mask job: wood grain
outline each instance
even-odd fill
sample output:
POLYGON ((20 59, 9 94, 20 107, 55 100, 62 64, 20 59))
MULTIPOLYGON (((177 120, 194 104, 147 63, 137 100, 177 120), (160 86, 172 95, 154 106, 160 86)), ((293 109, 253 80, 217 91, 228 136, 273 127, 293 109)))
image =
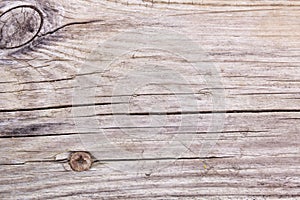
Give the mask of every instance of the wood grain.
MULTIPOLYGON (((0 17, 0 44, 19 44, 13 49, 2 45, 0 51, 0 175, 0 199, 279 199, 300 199, 300 140, 299 136, 300 106, 300 18, 299 1, 242 1, 142 0, 126 0, 108 1, 85 0, 58 1, 46 0, 37 1, 31 0, 13 1, 1 0, 0 5, 0 16, 5 16, 7 11, 19 12, 15 7, 26 5, 38 10, 43 16, 42 28, 38 28, 39 21, 30 20, 37 35, 28 28, 26 18, 12 23, 12 18, 0 17), (85 172, 73 172, 68 164, 69 154, 75 151, 88 151, 92 154, 94 162, 91 169, 85 172)), ((25 10, 19 14, 11 13, 18 20, 25 10)))

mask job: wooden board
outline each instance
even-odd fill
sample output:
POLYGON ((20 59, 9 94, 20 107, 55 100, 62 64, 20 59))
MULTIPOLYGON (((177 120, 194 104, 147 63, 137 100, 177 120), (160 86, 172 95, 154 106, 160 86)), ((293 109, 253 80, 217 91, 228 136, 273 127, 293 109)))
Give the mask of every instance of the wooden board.
POLYGON ((16 1, 0 0, 0 152, 0 199, 279 199, 300 199, 300 105, 300 1, 245 1, 139 0, 108 0, 104 1, 90 0, 40 0, 24 0, 16 1), (73 172, 68 163, 70 153, 75 151, 87 151, 92 154, 94 163, 89 171, 73 172))

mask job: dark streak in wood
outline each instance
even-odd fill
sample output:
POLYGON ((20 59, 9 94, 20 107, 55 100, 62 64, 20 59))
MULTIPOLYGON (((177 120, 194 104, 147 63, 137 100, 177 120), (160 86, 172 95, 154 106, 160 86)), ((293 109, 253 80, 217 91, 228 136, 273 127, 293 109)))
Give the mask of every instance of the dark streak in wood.
MULTIPOLYGON (((61 123, 42 123, 40 124, 34 124, 28 125, 24 127, 16 127, 11 130, 7 129, 6 126, 2 126, 0 129, 1 133, 0 136, 1 138, 20 137, 24 137, 29 135, 33 135, 38 136, 42 130, 44 131, 48 131, 50 132, 58 128, 60 128, 58 127, 65 124, 61 123)), ((10 128, 13 126, 9 126, 10 128)))

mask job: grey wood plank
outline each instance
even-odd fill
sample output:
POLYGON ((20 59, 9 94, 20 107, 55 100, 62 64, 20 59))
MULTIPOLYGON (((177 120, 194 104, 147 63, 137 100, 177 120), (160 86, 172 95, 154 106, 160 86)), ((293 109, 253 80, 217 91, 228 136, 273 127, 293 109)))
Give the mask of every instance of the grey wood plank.
POLYGON ((31 0, 13 1, 1 0, 0 5, 0 116, 0 199, 279 199, 300 199, 299 162, 300 79, 299 54, 300 40, 299 1, 231 1, 151 0, 108 1, 85 0, 57 1, 47 0, 37 1, 31 0), (72 171, 68 163, 69 155, 75 151, 90 151, 94 162, 89 171, 79 173, 72 171), (40 24, 39 14, 43 16, 41 29, 40 24))

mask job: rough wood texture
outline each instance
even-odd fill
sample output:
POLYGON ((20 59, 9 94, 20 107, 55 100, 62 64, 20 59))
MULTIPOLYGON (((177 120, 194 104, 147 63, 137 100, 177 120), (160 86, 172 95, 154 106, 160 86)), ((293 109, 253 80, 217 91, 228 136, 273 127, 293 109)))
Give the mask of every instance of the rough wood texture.
POLYGON ((0 199, 7 199, 234 199, 300 199, 300 124, 300 16, 299 1, 244 1, 138 0, 109 0, 105 1, 89 0, 35 0, 14 1, 0 0, 0 151, 0 199), (89 151, 93 156, 94 163, 88 172, 73 172, 68 164, 69 154, 75 151, 89 151))

